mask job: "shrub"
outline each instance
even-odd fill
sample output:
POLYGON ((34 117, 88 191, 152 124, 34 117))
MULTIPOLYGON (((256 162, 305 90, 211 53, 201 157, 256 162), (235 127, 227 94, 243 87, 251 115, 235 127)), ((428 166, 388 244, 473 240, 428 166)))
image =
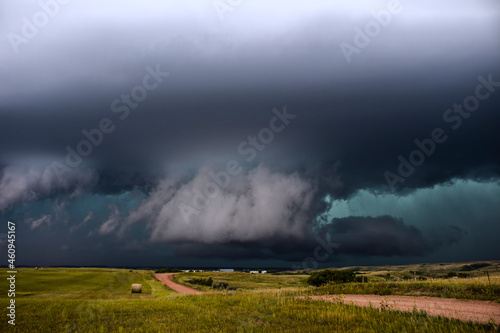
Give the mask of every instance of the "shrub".
POLYGON ((229 285, 227 283, 223 282, 216 282, 218 283, 214 283, 212 286, 213 289, 227 289, 229 285))
POLYGON ((451 278, 455 277, 462 278, 466 278, 470 277, 470 274, 464 273, 448 272, 446 276, 444 277, 447 278, 451 278))
POLYGON ((212 286, 213 289, 223 290, 234 291, 238 289, 237 287, 229 285, 228 283, 222 282, 214 282, 212 286))
POLYGON ((211 287, 213 284, 213 279, 210 277, 206 278, 193 278, 186 281, 187 282, 191 284, 194 284, 207 286, 211 287))
POLYGON ((475 263, 477 264, 466 265, 462 266, 461 271, 470 271, 485 267, 491 266, 491 264, 485 263, 475 263))
POLYGON ((331 270, 327 269, 327 270, 312 272, 310 276, 307 281, 311 285, 316 286, 320 286, 330 282, 339 283, 356 282, 356 277, 353 271, 347 271, 331 270))
POLYGON ((368 281, 368 277, 364 276, 366 277, 361 276, 356 276, 355 278, 357 283, 358 282, 363 283, 361 282, 367 283, 368 281))

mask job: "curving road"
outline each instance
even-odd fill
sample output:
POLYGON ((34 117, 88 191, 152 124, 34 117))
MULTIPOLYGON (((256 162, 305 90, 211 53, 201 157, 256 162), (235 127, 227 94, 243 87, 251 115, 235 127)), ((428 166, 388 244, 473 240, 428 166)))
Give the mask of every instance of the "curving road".
POLYGON ((203 294, 203 292, 178 284, 172 281, 173 277, 173 276, 178 273, 162 273, 158 274, 155 274, 156 278, 163 283, 169 288, 173 290, 183 294, 194 295, 203 294))
POLYGON ((487 301, 450 299, 433 297, 420 296, 416 297, 410 296, 392 296, 368 295, 343 295, 343 298, 339 295, 308 296, 299 298, 337 302, 341 301, 345 304, 351 304, 359 306, 381 308, 381 302, 389 309, 405 311, 422 310, 426 311, 428 315, 445 317, 458 319, 464 321, 469 321, 481 323, 488 323, 492 318, 496 323, 500 323, 500 304, 487 301))

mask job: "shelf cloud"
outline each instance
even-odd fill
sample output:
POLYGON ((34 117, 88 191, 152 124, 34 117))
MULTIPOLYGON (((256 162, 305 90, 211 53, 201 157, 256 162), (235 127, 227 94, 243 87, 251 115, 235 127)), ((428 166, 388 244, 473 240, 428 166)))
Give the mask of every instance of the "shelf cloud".
POLYGON ((377 260, 428 261, 487 258, 499 248, 492 245, 481 251, 480 242, 498 231, 499 212, 496 208, 500 171, 500 134, 498 130, 500 98, 500 7, 496 1, 338 1, 244 1, 238 2, 182 1, 84 1, 5 2, 0 7, 0 219, 18 221, 26 241, 26 265, 45 260, 35 249, 46 247, 49 264, 71 264, 58 251, 63 245, 78 263, 87 263, 95 254, 109 253, 109 260, 118 260, 133 247, 133 265, 163 265, 164 261, 210 265, 240 260, 286 267, 313 255, 319 237, 341 245, 322 264, 360 264, 377 260), (422 203, 423 193, 436 201, 432 218, 422 203), (482 216, 477 208, 482 204, 473 197, 481 197, 489 216, 482 216), (440 207, 465 207, 461 218, 452 210, 440 207), (474 222, 483 226, 482 230, 471 230, 474 222), (50 239, 58 245, 46 246, 50 239))

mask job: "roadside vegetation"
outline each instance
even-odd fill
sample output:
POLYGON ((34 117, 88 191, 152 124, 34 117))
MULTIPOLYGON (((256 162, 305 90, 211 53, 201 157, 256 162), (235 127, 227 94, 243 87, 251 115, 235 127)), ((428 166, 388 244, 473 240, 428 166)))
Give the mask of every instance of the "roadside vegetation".
POLYGON ((399 278, 390 280, 390 274, 386 273, 387 279, 374 282, 367 282, 372 277, 361 277, 352 271, 346 270, 332 270, 328 269, 319 271, 312 272, 307 281, 310 285, 319 288, 311 288, 305 289, 300 292, 310 295, 355 294, 393 295, 416 296, 431 296, 435 297, 480 300, 486 300, 500 303, 500 275, 472 278, 470 274, 462 273, 449 272, 441 278, 432 278, 419 275, 411 279, 403 279, 399 278), (366 283, 359 283, 362 281, 366 283))
POLYGON ((346 271, 334 270, 327 269, 325 270, 311 272, 310 276, 307 281, 311 285, 316 286, 320 286, 331 283, 340 284, 342 283, 355 282, 358 280, 354 272, 350 271, 346 271))
POLYGON ((500 283, 489 284, 479 280, 474 281, 460 280, 456 281, 444 280, 435 280, 433 281, 425 281, 379 282, 357 283, 328 283, 316 288, 307 288, 293 292, 299 295, 321 295, 344 294, 364 294, 387 295, 424 296, 431 296, 436 297, 492 301, 500 303, 500 283))

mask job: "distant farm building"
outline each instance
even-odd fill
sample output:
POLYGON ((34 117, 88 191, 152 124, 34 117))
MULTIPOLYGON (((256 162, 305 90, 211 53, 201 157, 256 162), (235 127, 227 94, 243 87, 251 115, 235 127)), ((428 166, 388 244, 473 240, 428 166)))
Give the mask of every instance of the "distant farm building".
POLYGON ((221 269, 218 271, 223 272, 234 272, 234 269, 221 269))

